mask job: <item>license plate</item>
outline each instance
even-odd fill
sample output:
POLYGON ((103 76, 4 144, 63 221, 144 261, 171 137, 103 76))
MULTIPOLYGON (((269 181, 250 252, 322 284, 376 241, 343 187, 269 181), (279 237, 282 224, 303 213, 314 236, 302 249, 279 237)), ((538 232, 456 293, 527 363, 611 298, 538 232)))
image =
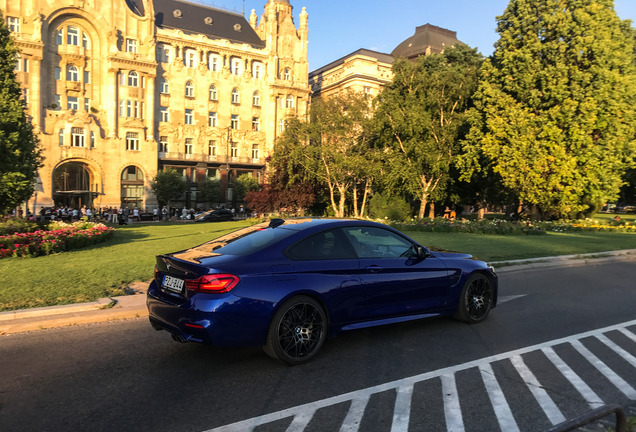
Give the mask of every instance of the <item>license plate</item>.
POLYGON ((165 275, 162 285, 163 288, 168 290, 171 291, 180 293, 183 291, 184 281, 185 280, 177 278, 167 275, 165 275))

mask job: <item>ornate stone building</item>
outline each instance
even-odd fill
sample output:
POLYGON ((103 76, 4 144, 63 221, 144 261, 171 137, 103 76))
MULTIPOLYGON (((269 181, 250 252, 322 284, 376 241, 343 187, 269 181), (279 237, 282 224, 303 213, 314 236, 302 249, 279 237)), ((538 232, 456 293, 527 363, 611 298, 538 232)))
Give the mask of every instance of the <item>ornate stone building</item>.
POLYGON ((326 97, 348 89, 359 92, 363 92, 375 97, 381 90, 383 86, 392 80, 392 66, 394 59, 400 57, 410 59, 414 59, 420 56, 443 52, 444 48, 461 42, 456 38, 456 32, 428 24, 416 28, 415 33, 397 46, 389 55, 365 49, 360 49, 344 57, 314 71, 309 74, 309 80, 312 90, 312 97, 326 97))
POLYGON ((39 137, 45 158, 44 167, 38 172, 43 187, 37 197, 38 207, 58 205, 125 206, 149 209, 158 205, 149 185, 158 171, 168 167, 175 168, 189 180, 191 190, 178 205, 196 206, 197 181, 209 178, 221 180, 226 199, 230 202, 232 181, 243 172, 258 176, 266 169, 266 161, 287 117, 305 115, 309 96, 307 52, 307 14, 304 8, 299 17, 299 27, 294 25, 290 0, 265 0, 264 12, 259 19, 253 9, 247 21, 241 14, 176 0, 0 0, 0 8, 21 52, 16 64, 16 74, 23 87, 27 108, 39 137))

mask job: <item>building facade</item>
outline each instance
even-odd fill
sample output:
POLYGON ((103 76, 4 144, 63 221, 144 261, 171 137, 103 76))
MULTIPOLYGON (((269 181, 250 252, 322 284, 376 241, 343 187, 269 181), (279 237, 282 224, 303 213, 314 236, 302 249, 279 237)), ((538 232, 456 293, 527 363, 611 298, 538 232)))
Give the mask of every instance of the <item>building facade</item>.
POLYGON ((343 91, 350 90, 367 94, 373 97, 377 96, 385 84, 390 83, 393 77, 392 70, 393 61, 397 58, 404 58, 413 60, 420 56, 443 52, 445 48, 460 43, 456 36, 456 32, 428 24, 416 28, 415 33, 397 46, 390 54, 381 53, 362 48, 314 71, 309 74, 309 81, 312 91, 312 97, 328 97, 343 91))
POLYGON ((38 206, 136 207, 149 210, 158 204, 150 186, 157 171, 173 167, 189 181, 190 190, 177 205, 197 206, 197 183, 207 178, 221 180, 223 192, 220 202, 231 201, 231 183, 244 172, 258 177, 265 169, 277 135, 283 130, 286 117, 306 115, 309 94, 307 52, 307 14, 304 8, 295 27, 290 0, 266 0, 260 20, 253 9, 248 19, 240 14, 176 0, 0 0, 0 7, 21 55, 16 62, 16 75, 23 88, 28 111, 39 137, 45 160, 39 174, 42 186, 37 197, 38 206))

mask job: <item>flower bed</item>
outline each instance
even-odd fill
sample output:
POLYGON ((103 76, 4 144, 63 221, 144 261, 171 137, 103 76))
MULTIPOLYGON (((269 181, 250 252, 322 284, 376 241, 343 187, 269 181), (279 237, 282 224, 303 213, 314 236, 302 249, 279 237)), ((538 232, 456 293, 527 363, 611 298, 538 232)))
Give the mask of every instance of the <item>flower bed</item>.
POLYGON ((38 230, 31 232, 0 236, 0 258, 11 257, 33 257, 77 249, 105 241, 113 236, 115 229, 98 223, 82 222, 76 222, 72 224, 68 224, 61 222, 54 222, 49 225, 49 230, 38 230))
POLYGON ((538 222, 524 221, 509 221, 500 219, 468 220, 464 219, 452 220, 440 218, 432 219, 415 220, 402 223, 393 222, 390 225, 400 230, 412 231, 487 234, 514 235, 542 235, 548 232, 570 232, 591 231, 636 233, 636 225, 621 221, 601 222, 591 219, 568 221, 538 222))

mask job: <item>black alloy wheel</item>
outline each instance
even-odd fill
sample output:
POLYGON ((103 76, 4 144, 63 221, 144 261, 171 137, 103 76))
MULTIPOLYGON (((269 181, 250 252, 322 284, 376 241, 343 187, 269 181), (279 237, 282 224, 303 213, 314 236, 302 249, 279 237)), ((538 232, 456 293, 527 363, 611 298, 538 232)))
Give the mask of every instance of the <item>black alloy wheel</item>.
POLYGON ((494 296, 494 287, 492 282, 487 276, 478 273, 471 276, 466 282, 463 288, 455 317, 468 323, 477 323, 483 321, 488 315, 492 307, 494 296))
POLYGON ((319 303, 311 297, 299 296, 289 300, 281 306, 275 315, 270 325, 264 350, 270 356, 281 360, 290 365, 300 364, 308 361, 313 358, 325 341, 327 330, 327 320, 325 312, 319 303))

